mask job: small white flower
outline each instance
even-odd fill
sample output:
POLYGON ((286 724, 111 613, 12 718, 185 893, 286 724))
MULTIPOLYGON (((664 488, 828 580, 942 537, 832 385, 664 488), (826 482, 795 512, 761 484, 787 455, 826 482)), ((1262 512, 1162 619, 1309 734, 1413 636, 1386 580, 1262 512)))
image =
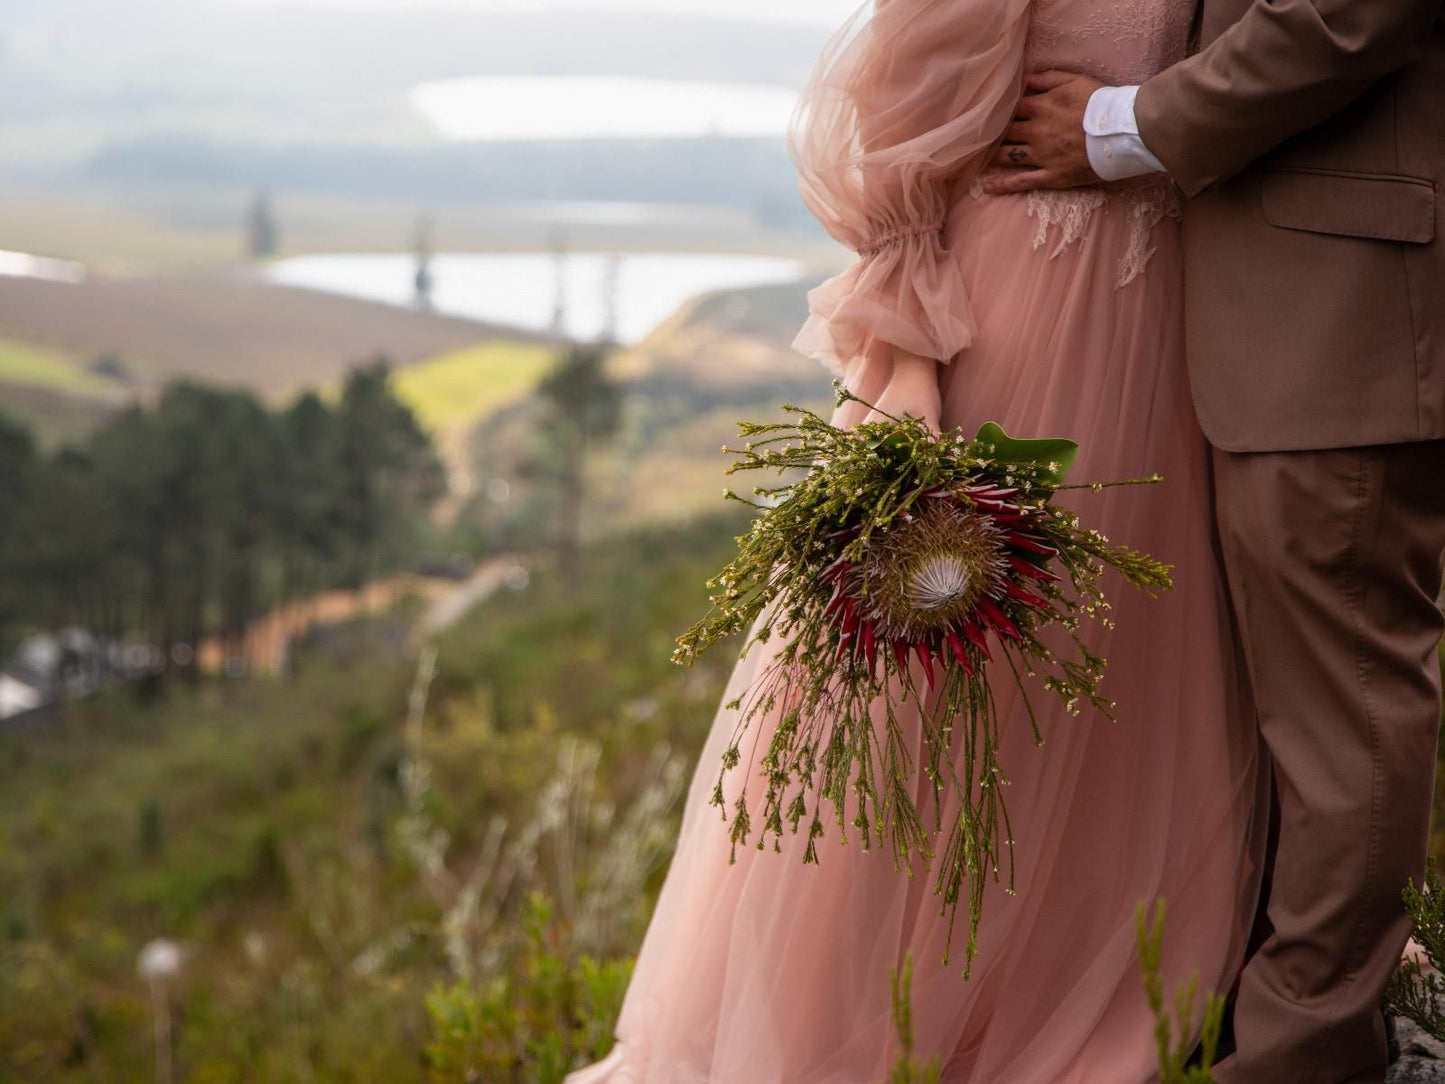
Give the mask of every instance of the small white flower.
POLYGON ((180 972, 184 959, 184 951, 178 943, 165 938, 158 938, 146 944, 139 955, 137 963, 137 972, 142 979, 154 983, 164 982, 174 977, 180 972))

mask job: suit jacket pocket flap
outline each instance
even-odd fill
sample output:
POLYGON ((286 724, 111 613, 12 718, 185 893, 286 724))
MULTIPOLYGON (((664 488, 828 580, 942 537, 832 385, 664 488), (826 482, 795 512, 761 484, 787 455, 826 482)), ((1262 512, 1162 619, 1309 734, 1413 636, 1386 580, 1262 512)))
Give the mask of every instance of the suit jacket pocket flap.
POLYGON ((1264 174, 1261 193, 1264 218, 1277 227, 1355 237, 1418 243, 1431 243, 1435 233, 1435 190, 1431 181, 1414 177, 1303 170, 1269 169, 1264 174))

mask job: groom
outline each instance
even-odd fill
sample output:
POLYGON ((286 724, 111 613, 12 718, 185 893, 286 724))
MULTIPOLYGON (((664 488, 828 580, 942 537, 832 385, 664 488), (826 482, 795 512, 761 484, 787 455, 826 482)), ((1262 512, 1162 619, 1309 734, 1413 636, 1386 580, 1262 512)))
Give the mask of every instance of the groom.
POLYGON ((1090 185, 1162 169, 1184 194, 1185 299, 1189 363, 1197 413, 1213 450, 1220 542, 1265 741, 1273 760, 1277 841, 1262 926, 1267 935, 1240 975, 1234 1020, 1237 1050, 1215 1069, 1218 1084, 1380 1084, 1386 1071, 1386 1036, 1378 1002, 1410 932, 1400 889, 1424 875, 1440 714, 1439 669, 1441 560, 1445 545, 1445 227, 1445 17, 1441 0, 1200 0, 1197 52, 1138 87, 1106 87, 1087 77, 1051 71, 1034 77, 996 160, 1013 171, 985 186, 996 193, 1090 185))

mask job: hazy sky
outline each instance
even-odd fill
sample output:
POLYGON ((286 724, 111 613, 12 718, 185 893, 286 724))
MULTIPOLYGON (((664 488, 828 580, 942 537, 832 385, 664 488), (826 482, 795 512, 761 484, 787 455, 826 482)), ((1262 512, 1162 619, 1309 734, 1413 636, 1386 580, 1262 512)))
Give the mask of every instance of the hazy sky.
POLYGON ((819 23, 831 26, 840 25, 862 0, 240 0, 240 3, 295 6, 373 7, 464 7, 475 10, 498 10, 502 12, 540 12, 556 7, 585 7, 589 10, 612 9, 622 12, 655 12, 661 14, 709 14, 730 19, 766 19, 774 22, 819 23))
POLYGON ((486 10, 538 11, 551 8, 584 7, 590 10, 603 9, 712 16, 839 25, 860 4, 862 0, 569 0, 420 0, 239 0, 250 4, 387 8, 415 8, 425 6, 442 6, 486 10))

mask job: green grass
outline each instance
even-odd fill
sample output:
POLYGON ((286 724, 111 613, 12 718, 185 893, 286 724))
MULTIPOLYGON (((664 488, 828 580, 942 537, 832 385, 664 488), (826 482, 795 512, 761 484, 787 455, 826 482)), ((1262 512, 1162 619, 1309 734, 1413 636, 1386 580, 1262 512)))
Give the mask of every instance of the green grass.
POLYGON ((0 338, 0 382, 110 401, 118 400, 123 392, 115 383, 88 371, 73 358, 64 353, 0 338))
POLYGON ((517 400, 532 390, 554 361, 554 351, 543 345, 497 340, 442 355, 398 371, 393 378, 397 393, 416 413, 424 426, 436 435, 468 428, 499 408, 517 400))
MULTIPOLYGON (((137 954, 149 939, 163 935, 187 946, 186 964, 174 987, 176 1061, 189 1081, 382 1081, 421 1084, 427 1079, 428 992, 453 989, 438 900, 402 840, 406 699, 417 660, 394 639, 400 626, 384 621, 335 630, 298 655, 294 677, 176 684, 152 701, 122 689, 80 701, 34 731, 0 729, 0 1079, 79 1084, 149 1079, 153 1057, 150 992, 135 974, 137 954), (374 971, 355 963, 379 952, 374 971)), ((660 743, 687 754, 702 742, 729 669, 723 652, 686 671, 669 661, 674 637, 707 608, 705 581, 729 554, 745 519, 732 506, 703 521, 635 532, 587 549, 581 583, 569 589, 538 559, 526 591, 503 590, 444 634, 427 709, 428 819, 451 834, 445 857, 454 870, 471 871, 495 817, 502 819, 508 844, 526 837, 565 740, 585 738, 602 746, 596 799, 626 811, 646 781, 641 766, 660 743)), ((621 990, 620 962, 595 982, 570 948, 565 921, 550 926, 545 953, 517 947, 528 890, 552 888, 553 864, 543 844, 533 873, 515 884, 491 937, 499 962, 458 1005, 501 1020, 506 1042, 556 1043, 543 1012, 621 990), (541 965, 570 968, 549 989, 497 999, 492 979, 532 984, 541 965)), ((624 961, 640 937, 663 870, 626 906, 610 912, 606 960, 624 961)), ((562 1044, 604 1037, 616 1009, 588 1009, 596 1035, 579 1033, 562 1044)), ((595 856, 607 839, 590 831, 572 853, 595 856)), ((491 1076, 486 1080, 543 1080, 545 1076, 491 1076)))

